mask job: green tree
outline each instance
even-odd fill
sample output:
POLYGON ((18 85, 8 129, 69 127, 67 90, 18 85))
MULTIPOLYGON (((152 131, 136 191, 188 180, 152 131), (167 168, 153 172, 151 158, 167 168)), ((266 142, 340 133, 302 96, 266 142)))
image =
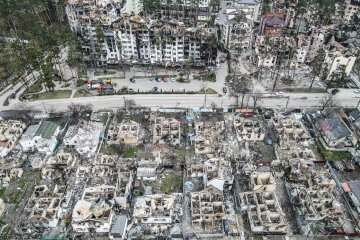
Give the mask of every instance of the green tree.
POLYGON ((190 59, 185 60, 184 65, 184 74, 186 75, 186 79, 189 80, 190 75, 193 63, 193 59, 192 58, 188 58, 190 59))
POLYGON ((53 90, 54 90, 55 85, 53 81, 54 77, 54 66, 52 57, 49 56, 46 60, 44 64, 41 65, 41 79, 45 86, 46 91, 53 90))
POLYGON ((104 34, 103 30, 99 24, 97 24, 95 30, 96 41, 95 48, 96 64, 94 65, 98 66, 99 61, 100 63, 102 53, 101 53, 104 42, 104 34))
POLYGON ((309 89, 311 89, 313 85, 315 78, 321 74, 323 69, 324 62, 326 55, 326 53, 324 49, 322 48, 318 50, 317 55, 316 55, 311 63, 312 70, 313 76, 309 89))
POLYGON ((147 14, 155 14, 160 8, 161 4, 161 0, 142 0, 144 12, 147 14))

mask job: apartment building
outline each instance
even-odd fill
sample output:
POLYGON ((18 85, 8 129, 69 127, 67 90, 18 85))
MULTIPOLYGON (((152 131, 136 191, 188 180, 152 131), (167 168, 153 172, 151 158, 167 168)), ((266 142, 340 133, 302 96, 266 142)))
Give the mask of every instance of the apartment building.
POLYGON ((70 26, 72 31, 82 36, 82 46, 84 53, 86 53, 85 61, 92 64, 96 63, 100 65, 105 64, 117 64, 121 63, 136 64, 135 63, 179 66, 188 61, 197 66, 202 66, 216 63, 215 62, 217 52, 215 48, 211 48, 210 39, 217 39, 217 34, 215 29, 207 27, 206 23, 209 19, 209 0, 199 1, 198 6, 194 6, 190 1, 186 1, 182 4, 182 8, 171 7, 172 5, 161 4, 160 18, 156 19, 151 16, 137 15, 137 13, 141 13, 141 5, 140 0, 129 0, 125 1, 115 0, 108 0, 98 1, 90 0, 86 1, 70 0, 66 8, 70 26), (190 21, 182 22, 180 18, 181 14, 185 17, 192 19, 196 18, 195 25, 190 21), (101 31, 103 32, 103 39, 98 39, 101 31), (204 24, 198 24, 199 20, 205 22, 204 24), (180 9, 184 9, 183 15, 180 9))
POLYGON ((342 17, 344 17, 346 22, 350 22, 353 15, 358 14, 359 14, 360 6, 360 0, 345 0, 345 15, 342 17))
POLYGON ((257 22, 260 21, 261 5, 261 0, 235 0, 234 3, 235 6, 240 10, 245 13, 245 14, 247 18, 257 22))
POLYGON ((221 39, 225 46, 231 49, 238 48, 247 49, 251 47, 252 37, 252 31, 253 23, 246 15, 246 19, 239 21, 237 19, 237 15, 245 13, 238 8, 231 8, 233 7, 225 9, 225 14, 223 14, 220 26, 222 39, 221 39))

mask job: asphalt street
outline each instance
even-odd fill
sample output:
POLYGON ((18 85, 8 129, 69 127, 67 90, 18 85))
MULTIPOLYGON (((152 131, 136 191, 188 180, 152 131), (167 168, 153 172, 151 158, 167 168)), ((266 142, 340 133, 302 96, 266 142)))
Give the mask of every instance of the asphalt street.
MULTIPOLYGON (((206 107, 211 107, 215 105, 218 107, 235 107, 237 103, 237 99, 228 95, 220 96, 216 94, 208 95, 202 95, 198 94, 194 95, 186 94, 163 94, 154 95, 150 94, 142 95, 138 95, 121 95, 105 96, 91 97, 60 99, 26 102, 26 107, 38 110, 47 111, 51 109, 57 111, 65 111, 69 105, 74 104, 92 105, 94 110, 107 109, 116 109, 124 106, 124 100, 133 99, 138 106, 145 107, 150 107, 183 108, 206 107)), ((276 96, 272 94, 264 94, 262 99, 258 102, 257 106, 285 109, 287 104, 287 108, 313 108, 321 106, 320 99, 326 95, 326 93, 288 93, 284 96, 276 96)), ((349 89, 342 89, 334 98, 341 107, 356 107, 360 100, 360 95, 349 89)), ((243 107, 253 107, 253 99, 250 97, 245 97, 243 107)), ((5 110, 16 109, 19 103, 14 101, 11 105, 5 107, 1 105, 0 110, 5 110)), ((241 98, 238 102, 241 103, 241 98)))

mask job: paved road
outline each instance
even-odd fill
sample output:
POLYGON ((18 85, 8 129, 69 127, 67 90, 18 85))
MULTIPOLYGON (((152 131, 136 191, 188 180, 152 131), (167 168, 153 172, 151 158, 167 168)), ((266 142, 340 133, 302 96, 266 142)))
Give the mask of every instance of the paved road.
MULTIPOLYGON (((227 107, 236 105, 236 99, 227 95, 223 96, 213 95, 190 95, 185 94, 181 95, 124 95, 105 96, 50 100, 28 102, 27 105, 33 109, 44 110, 44 105, 47 110, 52 109, 59 111, 65 111, 69 105, 73 103, 78 104, 91 104, 95 110, 104 109, 113 109, 125 106, 124 105, 124 99, 133 99, 137 105, 145 107, 176 107, 180 108, 199 107, 211 107, 214 103, 218 107, 227 107)), ((280 108, 285 108, 288 101, 288 108, 308 108, 319 107, 321 98, 327 94, 311 93, 290 93, 286 95, 290 98, 284 97, 276 97, 270 94, 264 94, 262 99, 257 104, 263 107, 280 108)), ((356 107, 360 99, 360 94, 353 93, 353 90, 341 90, 335 97, 341 107, 356 107)), ((0 110, 7 110, 17 108, 17 103, 13 101, 11 105, 6 107, 0 105, 0 110)), ((244 103, 244 107, 248 106, 252 108, 253 104, 252 98, 245 98, 244 103)))

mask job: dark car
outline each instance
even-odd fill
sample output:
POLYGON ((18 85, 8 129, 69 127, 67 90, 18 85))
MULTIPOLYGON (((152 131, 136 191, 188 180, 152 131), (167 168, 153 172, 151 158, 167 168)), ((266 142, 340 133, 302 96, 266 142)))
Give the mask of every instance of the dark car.
POLYGON ((133 78, 130 78, 130 82, 135 83, 137 81, 133 78))
POLYGON ((154 87, 152 90, 152 92, 157 92, 158 91, 158 87, 154 87))
POLYGON ((167 78, 162 77, 161 80, 164 82, 168 82, 167 78))
POLYGON ((121 92, 126 92, 128 89, 129 88, 125 86, 121 88, 120 91, 121 92))
POLYGON ((155 81, 160 82, 161 80, 161 78, 159 77, 155 77, 155 81))
POLYGON ((223 87, 223 93, 226 94, 227 92, 227 88, 225 87, 223 87))

